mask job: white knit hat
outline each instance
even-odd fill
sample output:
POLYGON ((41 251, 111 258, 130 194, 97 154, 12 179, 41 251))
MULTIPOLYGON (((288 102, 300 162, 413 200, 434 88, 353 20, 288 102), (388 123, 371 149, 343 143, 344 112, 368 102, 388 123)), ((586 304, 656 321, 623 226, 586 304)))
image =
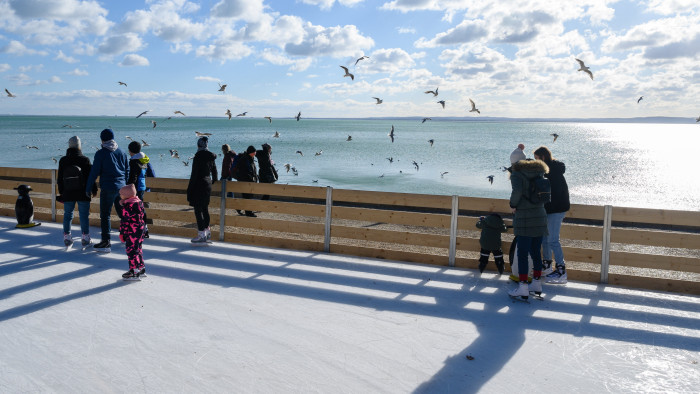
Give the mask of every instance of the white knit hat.
POLYGON ((526 159, 526 155, 524 154, 523 150, 518 147, 512 152, 510 156, 510 160, 511 164, 514 164, 521 160, 522 160, 526 159))
POLYGON ((68 144, 69 148, 76 148, 79 150, 81 150, 81 142, 78 136, 74 136, 69 139, 68 144))

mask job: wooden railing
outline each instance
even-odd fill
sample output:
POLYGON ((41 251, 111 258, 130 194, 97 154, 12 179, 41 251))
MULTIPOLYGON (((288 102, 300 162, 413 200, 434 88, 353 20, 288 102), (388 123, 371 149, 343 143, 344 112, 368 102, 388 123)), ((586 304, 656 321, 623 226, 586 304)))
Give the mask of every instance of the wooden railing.
MULTIPOLYGON (((316 251, 474 269, 478 266, 479 234, 475 226, 478 216, 492 212, 500 213, 507 218, 511 216, 507 200, 451 196, 348 190, 320 187, 229 182, 214 183, 210 206, 213 237, 221 241, 282 248, 316 251), (220 198, 228 192, 273 196, 270 200, 233 198, 220 198), (249 210, 261 212, 258 218, 239 216, 235 210, 249 210)), ((579 205, 573 204, 560 231, 567 262, 588 264, 567 264, 569 280, 613 284, 628 287, 696 294, 700 294, 700 212, 579 205), (619 273, 634 270, 635 274, 619 273)), ((194 217, 186 199, 187 179, 148 178, 148 185, 152 190, 144 199, 152 204, 147 213, 153 223, 149 225, 150 233, 191 237, 195 234, 194 217)), ((15 187, 21 184, 31 184, 36 220, 62 221, 62 205, 56 203, 55 170, 0 167, 0 215, 14 216, 15 187)), ((99 227, 99 202, 91 205, 91 225, 99 227)), ((512 236, 505 235, 503 250, 508 250, 512 236)), ((73 222, 78 224, 77 211, 73 222)))

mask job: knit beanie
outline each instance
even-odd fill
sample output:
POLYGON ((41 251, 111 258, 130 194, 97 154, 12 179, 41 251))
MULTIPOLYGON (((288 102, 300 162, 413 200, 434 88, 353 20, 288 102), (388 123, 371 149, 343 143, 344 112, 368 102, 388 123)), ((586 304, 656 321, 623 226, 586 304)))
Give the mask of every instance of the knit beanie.
POLYGON ((522 160, 526 159, 526 155, 524 154, 523 150, 518 147, 512 152, 510 156, 510 160, 511 164, 514 164, 521 160, 522 160))
POLYGON ((134 184, 129 184, 119 189, 119 194, 122 199, 126 199, 131 197, 136 196, 136 190, 134 184))
POLYGON ((68 144, 69 148, 75 148, 79 150, 81 150, 81 141, 78 136, 74 136, 69 139, 68 144))
POLYGON ((109 141, 114 139, 114 134, 112 130, 108 128, 103 130, 100 135, 101 141, 109 141))
POLYGON ((199 149, 207 149, 208 147, 208 137, 204 136, 198 139, 197 145, 199 149))
POLYGON ((246 151, 247 154, 255 153, 256 152, 256 148, 252 145, 248 147, 246 151))

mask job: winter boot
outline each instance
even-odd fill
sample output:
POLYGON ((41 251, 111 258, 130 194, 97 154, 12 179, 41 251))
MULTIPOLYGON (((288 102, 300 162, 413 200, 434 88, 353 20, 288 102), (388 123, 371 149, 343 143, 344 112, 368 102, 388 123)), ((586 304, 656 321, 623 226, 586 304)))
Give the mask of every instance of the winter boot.
POLYGON ((518 287, 513 289, 508 292, 510 297, 515 298, 517 298, 522 300, 527 301, 529 296, 529 290, 527 281, 520 281, 518 287))
POLYGON ((81 241, 82 246, 85 247, 86 247, 92 244, 92 242, 91 238, 89 234, 82 234, 81 241))
POLYGON ((480 272, 483 273, 488 262, 489 254, 486 254, 482 252, 479 259, 479 263, 478 267, 480 272))
POLYGON ((505 263, 502 255, 498 256, 495 256, 495 263, 499 274, 503 274, 505 269, 505 263))
POLYGON ((553 272, 552 264, 552 260, 542 260, 542 265, 543 263, 542 270, 542 274, 546 276, 553 272))
POLYGON ((70 233, 64 233, 64 244, 67 248, 68 247, 72 246, 73 242, 72 238, 70 233))
POLYGON ((198 235, 194 238, 191 239, 191 242, 194 243, 206 243, 206 232, 204 231, 198 231, 198 235))
POLYGON ((565 264, 557 264, 555 269, 551 274, 547 275, 546 283, 554 284, 566 284, 568 281, 565 264))

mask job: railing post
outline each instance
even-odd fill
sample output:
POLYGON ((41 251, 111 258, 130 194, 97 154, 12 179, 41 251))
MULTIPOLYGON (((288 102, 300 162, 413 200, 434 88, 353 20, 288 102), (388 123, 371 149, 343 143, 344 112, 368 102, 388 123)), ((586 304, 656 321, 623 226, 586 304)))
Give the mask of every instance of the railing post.
POLYGON ((51 216, 52 222, 56 222, 57 209, 56 204, 56 199, 57 177, 57 170, 51 170, 51 187, 52 185, 51 192, 51 216))
POLYGON ((225 222, 226 212, 226 191, 227 179, 221 179, 221 190, 220 209, 219 232, 219 241, 223 242, 224 240, 225 230, 226 226, 225 222))
POLYGON ((449 252, 449 266, 454 268, 456 257, 456 248, 457 228, 457 224, 459 209, 459 199, 457 195, 453 195, 452 198, 451 216, 450 229, 449 252))
POLYGON ((611 223, 612 221, 612 205, 605 205, 604 208, 603 237, 602 241, 600 283, 608 283, 609 262, 610 256, 611 223))
POLYGON ((324 252, 330 252, 331 232, 331 220, 332 214, 331 216, 332 204, 332 187, 328 186, 327 189, 326 199, 325 220, 324 245, 324 252))

